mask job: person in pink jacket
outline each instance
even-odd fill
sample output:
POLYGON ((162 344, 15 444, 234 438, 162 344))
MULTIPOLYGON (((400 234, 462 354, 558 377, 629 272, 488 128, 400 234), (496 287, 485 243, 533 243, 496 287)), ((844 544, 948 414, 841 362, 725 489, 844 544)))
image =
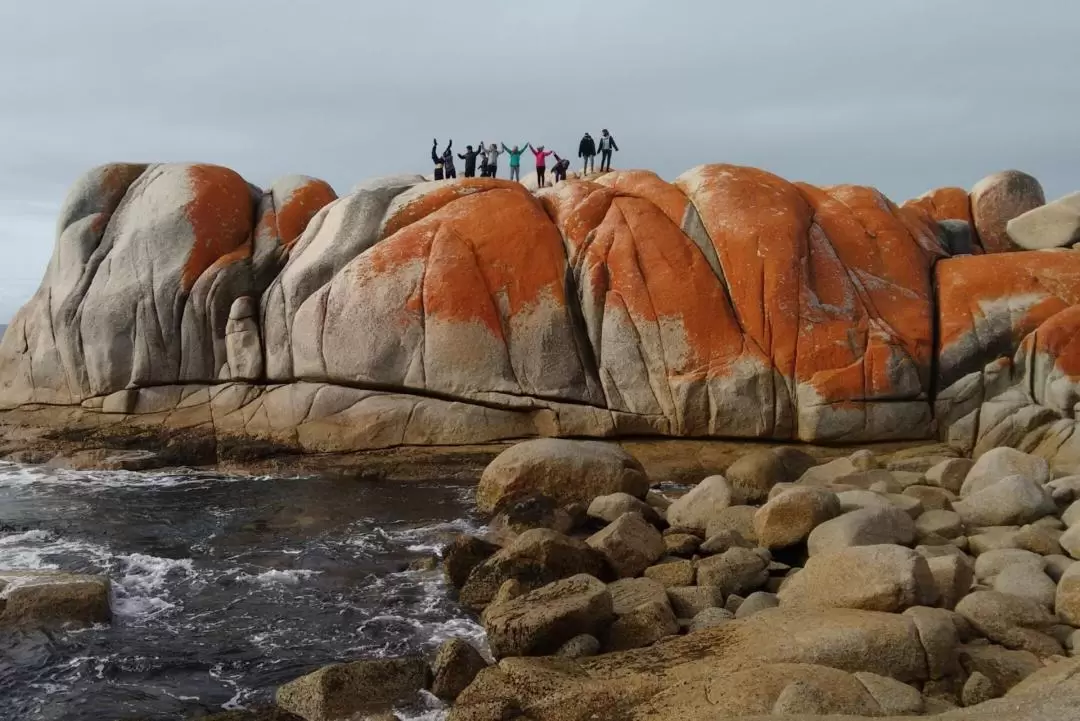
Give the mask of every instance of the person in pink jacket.
POLYGON ((553 154, 553 151, 546 151, 544 145, 534 148, 531 143, 528 146, 531 152, 534 154, 536 162, 536 170, 538 182, 538 187, 545 188, 546 158, 553 154))

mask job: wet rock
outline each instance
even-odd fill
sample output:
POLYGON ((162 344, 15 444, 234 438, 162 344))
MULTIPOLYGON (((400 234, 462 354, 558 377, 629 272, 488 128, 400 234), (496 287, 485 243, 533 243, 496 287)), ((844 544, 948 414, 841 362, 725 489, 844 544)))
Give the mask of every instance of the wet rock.
POLYGON ((46 626, 85 626, 111 622, 112 616, 109 599, 110 593, 110 580, 104 576, 73 574, 57 571, 16 570, 0 572, 0 627, 46 626))
POLYGON ((877 545, 848 548, 811 557, 804 569, 793 576, 780 590, 778 595, 783 606, 804 607, 843 608, 897 612, 913 606, 933 606, 937 598, 937 588, 925 558, 910 549, 893 545, 877 545))
POLYGON ((667 521, 673 526, 689 529, 696 533, 705 534, 712 519, 720 512, 733 505, 733 495, 731 486, 723 476, 712 476, 703 480, 684 496, 674 502, 667 511, 667 521))
POLYGON ((607 634, 606 649, 613 651, 627 650, 649 646, 666 637, 679 633, 679 626, 669 604, 665 602, 651 602, 644 604, 621 616, 610 627, 607 634))
POLYGON ((914 542, 916 535, 916 525, 909 515, 900 509, 889 507, 878 507, 859 510, 844 514, 818 525, 809 535, 807 542, 808 549, 811 556, 856 546, 866 546, 886 544, 909 545, 914 542))
POLYGON ((470 608, 481 608, 492 600, 502 584, 511 579, 518 581, 530 591, 557 580, 580 574, 602 577, 606 574, 604 558, 583 542, 547 529, 535 529, 524 533, 507 546, 476 567, 470 574, 459 595, 460 601, 470 608))
POLYGON ((277 690, 276 703, 280 708, 303 717, 308 721, 333 721, 361 714, 373 714, 388 711, 395 704, 427 688, 430 680, 430 670, 422 658, 404 658, 369 660, 327 666, 283 685, 277 690))
POLYGON ((1010 476, 980 490, 969 493, 961 500, 954 504, 954 509, 962 518, 968 527, 1020 525, 1032 522, 1055 512, 1056 508, 1050 493, 1040 484, 1022 476, 1010 476))
POLYGON ((722 554, 704 559, 698 563, 697 574, 697 585, 717 587, 724 595, 734 594, 745 595, 758 589, 768 581, 768 561, 753 550, 742 548, 733 548, 722 554))
POLYGON ((614 618, 612 596, 603 583, 591 576, 579 575, 561 580, 494 608, 493 612, 485 615, 484 624, 492 652, 496 658, 541 654, 554 652, 572 638, 583 634, 599 636, 614 618))
POLYGON ((626 513, 636 513, 644 518, 649 523, 655 525, 661 520, 657 511, 651 506, 635 497, 625 493, 617 493, 598 497, 588 506, 587 517, 607 523, 613 523, 626 513))
POLYGON ((807 487, 798 487, 784 492, 771 500, 758 510, 754 517, 755 536, 759 545, 766 548, 782 548, 794 545, 806 539, 814 528, 840 514, 840 504, 835 494, 820 489, 807 487))
POLYGON ((445 574, 448 582, 452 587, 460 590, 465 584, 472 570, 491 557, 501 549, 498 545, 472 536, 462 535, 454 539, 446 549, 443 554, 445 574))
POLYGON ((664 555, 666 548, 661 534, 641 516, 636 513, 627 513, 586 540, 587 545, 604 555, 612 569, 620 578, 632 578, 640 575, 647 568, 664 555))
POLYGON ((473 646, 460 639, 449 639, 441 645, 432 666, 433 680, 430 691, 433 695, 445 701, 452 702, 474 680, 478 673, 488 666, 487 662, 473 646))
POLYGON ((476 501, 479 512, 494 513, 502 505, 514 499, 538 495, 549 497, 561 506, 577 502, 588 504, 597 497, 614 493, 624 492, 638 498, 644 498, 649 489, 648 479, 640 463, 618 445, 598 442, 557 439, 539 439, 520 443, 503 452, 486 467, 477 488, 476 501))

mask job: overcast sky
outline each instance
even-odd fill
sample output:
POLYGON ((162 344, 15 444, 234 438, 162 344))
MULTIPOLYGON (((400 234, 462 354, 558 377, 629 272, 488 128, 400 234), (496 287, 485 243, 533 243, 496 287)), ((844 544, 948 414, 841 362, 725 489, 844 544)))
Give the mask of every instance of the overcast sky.
POLYGON ((4 0, 0 5, 0 254, 0 324, 34 291, 52 249, 54 217, 67 187, 85 168, 112 160, 206 161, 229 165, 260 186, 294 171, 326 178, 342 193, 364 177, 407 171, 429 172, 430 139, 454 137, 456 148, 483 140, 542 143, 574 156, 581 133, 611 127, 622 149, 616 165, 651 168, 670 179, 700 162, 729 162, 764 167, 791 179, 872 184, 899 201, 941 184, 966 186, 995 170, 1014 166, 1037 175, 1053 198, 1080 187, 1080 3, 1073 0, 769 0, 654 0, 482 0, 371 2, 351 0, 4 0))

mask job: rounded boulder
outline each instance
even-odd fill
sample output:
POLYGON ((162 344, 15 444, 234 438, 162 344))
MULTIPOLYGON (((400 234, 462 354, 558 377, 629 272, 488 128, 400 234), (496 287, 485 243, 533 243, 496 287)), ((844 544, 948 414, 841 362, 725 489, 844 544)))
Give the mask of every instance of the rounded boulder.
POLYGON ((649 481, 641 464, 621 447, 609 443, 556 439, 539 439, 518 444, 504 451, 489 464, 483 473, 477 489, 476 500, 478 511, 493 514, 504 504, 516 499, 537 495, 547 496, 561 505, 576 503, 590 504, 596 497, 618 493, 626 493, 637 498, 644 498, 649 489, 649 481))

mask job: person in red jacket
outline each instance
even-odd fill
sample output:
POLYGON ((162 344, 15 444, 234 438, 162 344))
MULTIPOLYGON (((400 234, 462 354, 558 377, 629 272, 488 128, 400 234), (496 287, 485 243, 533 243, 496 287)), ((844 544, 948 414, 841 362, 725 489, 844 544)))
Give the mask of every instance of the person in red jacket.
POLYGON ((531 143, 528 146, 530 150, 535 156, 538 185, 541 188, 545 187, 546 161, 547 157, 552 155, 554 151, 546 151, 544 145, 534 148, 531 143))

